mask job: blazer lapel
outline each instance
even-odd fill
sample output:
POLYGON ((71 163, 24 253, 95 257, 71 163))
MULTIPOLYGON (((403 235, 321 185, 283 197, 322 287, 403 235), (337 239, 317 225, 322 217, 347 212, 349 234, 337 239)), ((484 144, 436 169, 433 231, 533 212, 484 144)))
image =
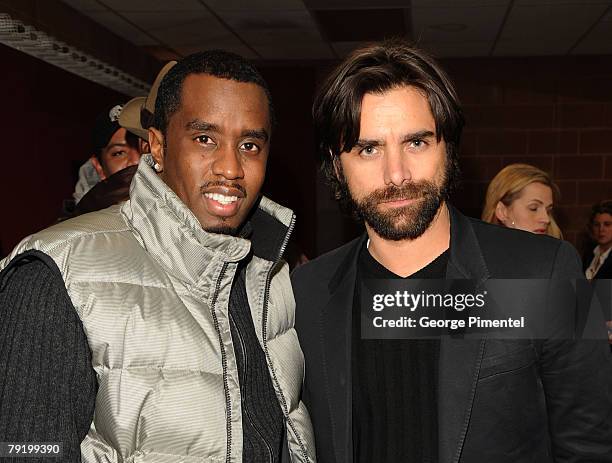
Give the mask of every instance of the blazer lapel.
MULTIPOLYGON (((475 339, 457 335, 445 335, 441 337, 440 348, 438 396, 438 411, 439 459, 440 463, 457 463, 460 458, 469 423, 481 363, 484 351, 484 338, 475 339)), ((489 276, 476 236, 469 220, 449 205, 451 221, 451 235, 450 256, 446 275, 446 279, 474 279, 478 285, 485 281, 489 276)))
POLYGON ((357 259, 361 248, 366 238, 366 234, 356 240, 328 285, 330 297, 321 314, 321 322, 323 338, 324 367, 331 422, 332 438, 334 445, 336 463, 352 462, 352 430, 351 422, 352 408, 351 353, 352 318, 355 287, 357 259))

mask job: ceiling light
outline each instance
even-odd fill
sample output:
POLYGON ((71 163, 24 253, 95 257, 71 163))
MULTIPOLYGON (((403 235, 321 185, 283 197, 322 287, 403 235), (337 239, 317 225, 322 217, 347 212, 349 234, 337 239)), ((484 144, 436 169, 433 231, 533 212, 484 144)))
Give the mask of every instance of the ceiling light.
POLYGON ((95 58, 43 32, 12 18, 7 13, 0 13, 0 43, 21 51, 84 78, 102 85, 121 93, 132 96, 137 96, 147 94, 151 85, 130 75, 111 65, 95 58))

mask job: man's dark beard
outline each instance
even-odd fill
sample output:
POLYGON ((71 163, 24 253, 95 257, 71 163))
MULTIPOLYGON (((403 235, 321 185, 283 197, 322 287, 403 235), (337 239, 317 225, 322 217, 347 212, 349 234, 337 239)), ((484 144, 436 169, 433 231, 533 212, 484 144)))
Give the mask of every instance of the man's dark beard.
POLYGON ((441 204, 448 198, 450 187, 448 161, 444 175, 440 185, 430 181, 409 182, 399 187, 393 186, 378 189, 359 200, 355 200, 351 194, 346 181, 342 172, 340 172, 341 195, 345 206, 359 218, 363 220, 380 236, 384 239, 394 241, 418 238, 427 230, 437 213, 441 204), (381 211, 380 205, 383 201, 415 199, 414 203, 401 207, 388 207, 381 211))

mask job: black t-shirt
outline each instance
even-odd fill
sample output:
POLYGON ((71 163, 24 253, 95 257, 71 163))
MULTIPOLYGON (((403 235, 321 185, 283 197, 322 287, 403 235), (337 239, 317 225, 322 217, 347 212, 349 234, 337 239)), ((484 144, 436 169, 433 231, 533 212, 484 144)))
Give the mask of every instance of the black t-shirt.
MULTIPOLYGON (((361 340, 359 323, 360 317, 359 290, 357 290, 354 305, 352 345, 352 411, 353 455, 355 463, 376 462, 436 463, 438 458, 437 390, 438 374, 439 340, 361 340)), ((391 272, 374 259, 364 245, 359 256, 356 288, 360 287, 361 279, 396 279, 401 277, 391 272)), ((407 278, 422 279, 445 277, 449 251, 445 251, 427 266, 407 278)))

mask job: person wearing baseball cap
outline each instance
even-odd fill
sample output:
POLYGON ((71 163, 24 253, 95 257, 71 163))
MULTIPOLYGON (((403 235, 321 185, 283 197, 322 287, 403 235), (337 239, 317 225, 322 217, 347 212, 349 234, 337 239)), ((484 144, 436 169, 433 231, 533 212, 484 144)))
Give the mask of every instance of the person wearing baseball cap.
POLYGON ((137 136, 123 128, 119 123, 119 118, 126 105, 120 104, 115 104, 108 107, 96 117, 92 132, 91 147, 92 156, 79 168, 79 174, 72 199, 65 200, 59 221, 85 213, 105 208, 128 199, 129 195, 129 186, 142 153, 139 149, 139 140, 137 136))
POLYGON ((138 136, 139 150, 141 154, 150 153, 150 148, 148 142, 148 130, 153 122, 155 109, 155 105, 160 84, 164 77, 168 72, 176 63, 176 61, 169 61, 159 72, 152 86, 148 95, 134 98, 126 103, 123 107, 118 119, 119 126, 124 127, 129 133, 138 136))
POLYGON ((80 169, 78 182, 73 195, 76 203, 72 212, 65 215, 68 217, 102 209, 129 199, 129 187, 141 155, 150 152, 148 141, 148 129, 152 124, 159 85, 166 74, 177 62, 171 60, 159 72, 148 95, 134 98, 123 105, 114 105, 98 116, 94 127, 92 140, 94 154, 80 169))
POLYGON ((93 152, 91 161, 101 180, 105 180, 112 175, 130 166, 137 165, 140 159, 140 153, 137 146, 137 139, 119 124, 119 118, 123 109, 123 105, 117 104, 102 112, 96 119, 92 135, 92 144, 93 152))

